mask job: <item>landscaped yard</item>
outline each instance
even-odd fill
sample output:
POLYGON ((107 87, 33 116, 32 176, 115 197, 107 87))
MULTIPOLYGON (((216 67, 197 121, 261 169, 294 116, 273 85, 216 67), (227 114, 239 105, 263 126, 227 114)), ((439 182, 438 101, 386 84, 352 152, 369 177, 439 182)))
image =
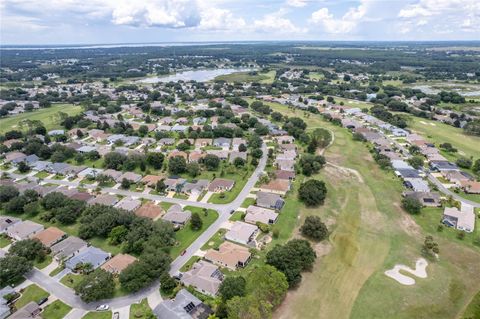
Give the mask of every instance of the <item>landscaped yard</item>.
POLYGON ((48 297, 50 294, 42 289, 38 286, 34 284, 31 285, 26 287, 21 294, 21 297, 15 302, 15 306, 18 310, 19 309, 25 305, 32 301, 37 302, 44 298, 48 297))
POLYGON ((7 246, 12 243, 11 242, 11 241, 5 234, 1 234, 0 237, 0 248, 2 248, 7 246))
POLYGON ((83 279, 83 275, 77 274, 66 274, 59 282, 70 288, 74 289, 75 286, 83 279))
POLYGON ((55 276, 61 272, 61 271, 65 269, 65 267, 64 266, 60 266, 56 268, 51 272, 50 272, 49 276, 53 277, 54 276, 55 276))
POLYGON ((4 133, 9 130, 16 129, 26 130, 29 127, 20 127, 18 124, 25 120, 38 120, 42 122, 45 126, 47 130, 50 130, 60 128, 60 124, 59 126, 60 119, 58 115, 59 112, 67 113, 69 115, 74 115, 80 113, 82 109, 80 105, 64 104, 54 104, 50 107, 37 110, 30 112, 22 113, 17 115, 6 117, 0 120, 0 133, 4 133))
POLYGON ((226 230, 224 229, 220 229, 201 247, 201 250, 207 250, 213 248, 218 248, 220 245, 224 240, 224 238, 223 238, 226 232, 226 230))
POLYGON ((247 208, 251 205, 254 205, 256 201, 255 198, 246 198, 242 204, 241 207, 243 208, 247 208))
POLYGON ((64 318, 66 314, 70 312, 72 308, 68 305, 59 300, 57 300, 45 307, 45 308, 41 314, 42 318, 47 319, 60 319, 64 318))
POLYGON ((35 173, 35 177, 42 179, 43 179, 49 176, 50 174, 51 176, 51 174, 45 171, 42 171, 38 172, 36 175, 35 173))
POLYGON ((47 255, 44 260, 45 261, 39 262, 35 261, 34 264, 35 267, 39 269, 42 269, 49 265, 52 261, 52 256, 48 255, 47 255))
POLYGON ((192 256, 180 269, 181 272, 185 272, 189 270, 192 265, 201 259, 201 257, 197 256, 192 256))
POLYGON ((232 180, 236 181, 233 187, 230 191, 221 193, 215 193, 209 198, 208 202, 216 204, 224 204, 232 202, 236 198, 243 188, 248 179, 253 172, 249 170, 242 174, 237 173, 233 174, 225 174, 223 178, 232 180))
POLYGON ((203 209, 198 207, 186 206, 183 210, 190 210, 192 213, 197 212, 201 218, 203 222, 202 229, 197 231, 193 231, 190 226, 190 221, 181 229, 175 233, 176 240, 178 241, 179 245, 175 246, 171 249, 170 254, 172 258, 176 258, 183 251, 201 235, 218 217, 218 212, 209 209, 206 217, 203 209))
POLYGON ((90 312, 88 312, 84 317, 83 315, 82 319, 111 319, 112 317, 112 312, 110 311, 104 311, 100 312, 92 311, 90 312))
POLYGON ((130 310, 130 318, 137 319, 145 319, 154 318, 153 313, 151 309, 148 304, 147 299, 143 299, 140 303, 136 303, 131 305, 130 310))

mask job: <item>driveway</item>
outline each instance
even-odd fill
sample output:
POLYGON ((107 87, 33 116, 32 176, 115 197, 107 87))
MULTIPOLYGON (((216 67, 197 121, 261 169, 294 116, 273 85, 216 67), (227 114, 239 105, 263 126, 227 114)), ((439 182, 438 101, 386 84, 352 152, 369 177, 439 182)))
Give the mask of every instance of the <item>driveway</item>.
POLYGON ((112 308, 112 313, 118 312, 119 314, 119 319, 129 319, 130 315, 130 305, 126 305, 126 306, 119 308, 112 308))

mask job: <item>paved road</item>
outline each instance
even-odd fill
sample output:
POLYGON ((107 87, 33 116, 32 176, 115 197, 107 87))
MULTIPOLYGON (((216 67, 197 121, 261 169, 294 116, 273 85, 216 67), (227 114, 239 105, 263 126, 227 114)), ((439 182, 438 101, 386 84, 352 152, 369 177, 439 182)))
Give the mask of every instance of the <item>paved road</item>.
MULTIPOLYGON (((216 210, 219 214, 219 218, 192 243, 187 249, 185 254, 176 258, 171 265, 170 273, 174 275, 194 254, 200 248, 218 231, 223 223, 229 219, 231 211, 239 208, 257 182, 266 165, 267 159, 267 149, 265 143, 262 146, 263 155, 258 165, 235 200, 227 204, 215 204, 194 202, 182 199, 171 198, 155 195, 145 194, 110 188, 103 189, 107 192, 110 192, 122 195, 126 195, 140 197, 152 200, 157 200, 185 205, 189 205, 216 210)), ((28 279, 71 306, 75 308, 86 310, 94 310, 99 304, 109 304, 111 308, 115 309, 122 308, 137 302, 153 294, 158 293, 159 285, 158 281, 146 288, 136 293, 117 298, 90 303, 85 303, 75 294, 73 290, 61 284, 47 275, 34 268, 27 276, 28 279)), ((61 185, 77 187, 79 183, 60 180, 48 180, 44 179, 44 181, 54 183, 61 185)), ((18 178, 23 176, 11 174, 14 177, 18 178)), ((92 185, 85 185, 87 188, 92 185)))
POLYGON ((432 175, 428 173, 427 172, 427 176, 429 180, 430 181, 437 186, 438 189, 443 193, 451 196, 456 200, 471 206, 476 207, 480 207, 480 203, 475 202, 464 198, 459 195, 456 193, 449 190, 448 188, 444 187, 442 183, 436 178, 432 175))

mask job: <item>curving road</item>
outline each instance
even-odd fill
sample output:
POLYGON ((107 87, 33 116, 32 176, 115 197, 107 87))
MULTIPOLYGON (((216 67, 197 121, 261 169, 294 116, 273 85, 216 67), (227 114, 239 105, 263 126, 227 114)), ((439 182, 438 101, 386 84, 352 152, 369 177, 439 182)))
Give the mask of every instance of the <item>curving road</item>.
MULTIPOLYGON (((262 146, 263 155, 258 165, 235 200, 227 204, 221 204, 203 203, 181 199, 164 197, 164 196, 145 194, 124 190, 109 188, 104 188, 103 191, 110 193, 139 197, 151 200, 156 200, 178 204, 195 206, 215 210, 220 214, 217 220, 212 224, 186 249, 186 253, 182 256, 177 257, 171 264, 170 274, 175 274, 194 254, 198 250, 219 230, 222 224, 230 218, 230 212, 239 208, 257 182, 260 176, 264 170, 267 162, 267 149, 265 143, 262 146)), ((101 304, 109 304, 111 308, 115 309, 127 306, 146 298, 151 294, 156 292, 160 287, 158 281, 146 288, 135 293, 121 297, 89 303, 85 303, 75 294, 73 290, 61 284, 49 276, 34 268, 27 276, 27 279, 35 283, 51 294, 73 307, 89 311, 94 309, 101 304)), ((43 181, 60 185, 75 187, 80 183, 67 181, 44 179, 43 181)), ((13 177, 20 178, 24 178, 25 176, 14 174, 9 174, 13 177)), ((97 187, 90 185, 81 185, 84 187, 92 189, 97 187)))

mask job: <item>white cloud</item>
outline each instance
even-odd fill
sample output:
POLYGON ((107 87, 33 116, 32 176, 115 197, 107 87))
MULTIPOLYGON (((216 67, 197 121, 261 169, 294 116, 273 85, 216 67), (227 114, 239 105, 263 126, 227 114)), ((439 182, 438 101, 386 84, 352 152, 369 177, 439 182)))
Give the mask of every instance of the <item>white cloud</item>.
POLYGON ((201 16, 201 21, 198 29, 207 30, 238 30, 245 27, 246 23, 244 19, 236 17, 229 10, 214 8, 210 8, 202 11, 201 16))
POLYGON ((286 3, 288 6, 300 8, 301 7, 303 7, 307 5, 307 1, 305 0, 287 0, 286 3))
POLYGON ((279 11, 263 16, 263 18, 254 21, 253 27, 254 31, 279 34, 279 33, 286 34, 293 34, 304 33, 308 31, 306 28, 301 28, 294 25, 289 19, 284 17, 286 11, 281 9, 279 11))
POLYGON ((322 8, 312 13, 311 17, 308 22, 322 26, 328 33, 339 34, 346 34, 351 33, 364 18, 367 12, 367 6, 365 5, 366 1, 364 1, 357 7, 353 7, 348 10, 341 18, 336 18, 329 12, 328 8, 322 8))

